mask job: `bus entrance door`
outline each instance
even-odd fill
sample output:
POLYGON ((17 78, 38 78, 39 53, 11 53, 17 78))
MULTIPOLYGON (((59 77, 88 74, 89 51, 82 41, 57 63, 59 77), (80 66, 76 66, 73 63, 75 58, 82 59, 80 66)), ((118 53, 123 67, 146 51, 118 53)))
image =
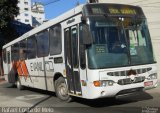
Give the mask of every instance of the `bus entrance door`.
POLYGON ((65 32, 64 37, 65 35, 65 57, 66 69, 67 79, 69 91, 69 93, 81 96, 82 93, 81 92, 80 76, 79 69, 79 65, 78 44, 79 46, 78 39, 78 33, 77 26, 73 26, 73 27, 66 29, 65 32))

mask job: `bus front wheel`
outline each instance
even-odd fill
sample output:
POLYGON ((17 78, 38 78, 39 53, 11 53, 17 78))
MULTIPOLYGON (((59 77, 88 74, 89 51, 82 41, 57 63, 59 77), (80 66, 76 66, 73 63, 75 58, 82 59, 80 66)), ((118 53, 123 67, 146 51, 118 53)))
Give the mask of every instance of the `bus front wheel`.
POLYGON ((55 86, 56 96, 60 99, 67 102, 70 102, 72 99, 70 95, 68 95, 68 88, 64 78, 63 77, 59 77, 55 82, 55 86))

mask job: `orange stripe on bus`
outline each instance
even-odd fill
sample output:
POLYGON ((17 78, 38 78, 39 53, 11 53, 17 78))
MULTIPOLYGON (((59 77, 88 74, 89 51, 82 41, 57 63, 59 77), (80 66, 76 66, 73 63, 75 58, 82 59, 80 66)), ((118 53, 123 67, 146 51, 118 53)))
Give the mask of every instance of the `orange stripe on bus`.
POLYGON ((18 73, 18 75, 22 76, 23 74, 23 72, 21 68, 21 62, 19 61, 16 62, 16 66, 18 73))
POLYGON ((27 77, 28 77, 29 74, 28 71, 25 61, 21 61, 21 65, 23 73, 24 76, 27 77))

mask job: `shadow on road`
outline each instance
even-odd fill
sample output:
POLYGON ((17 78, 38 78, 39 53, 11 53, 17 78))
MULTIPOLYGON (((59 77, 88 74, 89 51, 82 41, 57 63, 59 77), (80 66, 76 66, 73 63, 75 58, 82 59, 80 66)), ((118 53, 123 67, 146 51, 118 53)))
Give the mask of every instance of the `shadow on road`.
MULTIPOLYGON (((79 98, 74 98, 73 104, 74 102, 77 103, 81 104, 91 107, 99 108, 104 107, 113 107, 117 105, 121 105, 125 104, 132 103, 140 101, 153 99, 153 97, 149 94, 145 92, 142 92, 136 95, 133 95, 128 97, 118 98, 119 99, 111 98, 104 98, 91 100, 79 98)), ((26 90, 33 92, 37 92, 36 93, 48 95, 47 98, 46 98, 43 100, 35 104, 36 106, 41 103, 47 100, 53 96, 56 97, 55 93, 44 90, 43 90, 32 88, 25 87, 25 91, 26 90)), ((3 87, 8 88, 15 88, 15 86, 14 86, 10 84, 10 85, 3 86, 3 87)), ((33 107, 35 107, 34 105, 33 107)), ((71 103, 72 105, 72 102, 71 103)))
MULTIPOLYGON (((132 103, 140 101, 153 99, 153 97, 149 94, 145 92, 139 92, 138 94, 127 97, 117 98, 119 99, 113 98, 106 98, 96 99, 90 100, 81 98, 73 97, 73 102, 79 103, 90 107, 97 107, 97 108, 110 106, 121 105, 129 103, 132 103)), ((55 93, 43 90, 31 88, 26 87, 25 89, 33 92, 37 92, 38 93, 47 95, 56 97, 55 93)))
POLYGON ((29 113, 29 112, 40 104, 46 101, 53 96, 49 96, 45 98, 40 101, 39 101, 32 106, 26 111, 23 113, 29 113))
POLYGON ((56 97, 56 94, 53 92, 39 89, 26 87, 23 89, 26 90, 38 93, 52 96, 56 97))
MULTIPOLYGON (((25 88, 21 91, 26 90, 38 93, 52 96, 56 96, 54 92, 43 90, 29 87, 23 87, 25 88)), ((1 87, 6 88, 16 88, 16 85, 15 85, 8 83, 4 83, 6 84, 2 84, 1 87)))
POLYGON ((119 98, 118 99, 114 98, 103 98, 99 99, 89 100, 78 98, 75 99, 76 102, 87 105, 87 106, 99 108, 102 107, 106 107, 120 105, 131 103, 137 102, 140 101, 153 99, 153 97, 149 94, 145 92, 142 92, 138 94, 139 95, 134 96, 119 98))

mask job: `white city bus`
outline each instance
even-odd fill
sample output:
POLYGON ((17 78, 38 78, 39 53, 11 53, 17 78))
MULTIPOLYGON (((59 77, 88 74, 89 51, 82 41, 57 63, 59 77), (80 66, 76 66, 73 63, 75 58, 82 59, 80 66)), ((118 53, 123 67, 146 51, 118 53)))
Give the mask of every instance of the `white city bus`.
POLYGON ((140 7, 120 4, 107 4, 93 3, 91 4, 80 5, 56 18, 47 22, 40 26, 28 32, 22 36, 3 46, 3 65, 5 78, 10 83, 16 84, 18 89, 22 89, 22 86, 32 87, 44 90, 56 92, 56 95, 61 99, 68 102, 72 96, 75 96, 88 99, 92 99, 109 97, 113 97, 132 94, 145 89, 155 88, 157 85, 157 75, 156 62, 153 53, 151 40, 145 15, 140 7))

